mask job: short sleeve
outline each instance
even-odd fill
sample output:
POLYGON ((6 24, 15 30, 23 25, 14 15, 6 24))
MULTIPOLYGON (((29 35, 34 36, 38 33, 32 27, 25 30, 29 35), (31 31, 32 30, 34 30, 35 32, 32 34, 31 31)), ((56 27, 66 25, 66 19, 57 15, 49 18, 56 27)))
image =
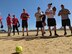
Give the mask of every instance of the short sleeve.
POLYGON ((58 14, 59 16, 61 13, 61 9, 58 14))
POLYGON ((45 12, 49 12, 49 10, 47 8, 45 12))
POLYGON ((2 20, 2 17, 0 15, 0 20, 2 20))
POLYGON ((26 13, 27 16, 30 16, 28 15, 30 14, 26 13))

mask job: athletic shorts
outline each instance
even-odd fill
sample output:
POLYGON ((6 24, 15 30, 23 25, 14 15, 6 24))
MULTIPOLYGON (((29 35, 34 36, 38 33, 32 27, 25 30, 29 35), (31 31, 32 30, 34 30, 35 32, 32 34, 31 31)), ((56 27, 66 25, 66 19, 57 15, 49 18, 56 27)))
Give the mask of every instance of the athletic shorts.
POLYGON ((47 21, 48 26, 55 26, 56 25, 56 21, 55 18, 48 18, 47 21))
POLYGON ((36 21, 36 27, 38 28, 42 28, 43 26, 42 21, 36 21))
POLYGON ((28 28, 28 25, 27 20, 22 20, 22 28, 28 28))
POLYGON ((62 20, 62 26, 71 26, 70 21, 70 19, 66 19, 62 20))

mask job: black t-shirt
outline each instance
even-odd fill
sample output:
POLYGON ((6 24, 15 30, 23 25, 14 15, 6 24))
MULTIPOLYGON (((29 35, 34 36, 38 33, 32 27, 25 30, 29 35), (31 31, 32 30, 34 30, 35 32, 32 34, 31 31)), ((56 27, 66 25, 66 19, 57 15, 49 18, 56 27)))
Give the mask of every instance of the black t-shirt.
POLYGON ((42 16, 43 16, 42 21, 43 22, 45 22, 46 17, 44 13, 42 16))

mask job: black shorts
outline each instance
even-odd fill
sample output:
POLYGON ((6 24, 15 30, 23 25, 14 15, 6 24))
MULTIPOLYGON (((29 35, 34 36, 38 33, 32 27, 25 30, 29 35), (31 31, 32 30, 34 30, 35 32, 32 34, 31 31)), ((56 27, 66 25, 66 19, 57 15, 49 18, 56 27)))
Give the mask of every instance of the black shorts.
POLYGON ((66 19, 62 20, 62 26, 71 26, 70 21, 70 19, 66 19))
POLYGON ((53 18, 48 18, 47 21, 48 26, 55 26, 56 24, 56 20, 53 18))
POLYGON ((22 20, 22 28, 28 28, 28 25, 27 20, 22 20))
POLYGON ((36 21, 36 27, 38 28, 42 28, 43 26, 42 21, 36 21))
POLYGON ((18 33, 19 32, 18 27, 17 25, 13 25, 13 32, 14 34, 16 29, 18 33))

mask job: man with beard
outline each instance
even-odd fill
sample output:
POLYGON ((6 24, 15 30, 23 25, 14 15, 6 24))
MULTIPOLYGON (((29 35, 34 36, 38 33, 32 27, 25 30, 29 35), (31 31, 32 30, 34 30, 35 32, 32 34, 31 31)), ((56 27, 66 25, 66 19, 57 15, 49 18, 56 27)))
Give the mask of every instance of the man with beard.
POLYGON ((47 19, 48 17, 47 21, 49 29, 50 35, 48 36, 52 36, 51 29, 52 25, 54 28, 54 35, 57 36, 58 36, 57 32, 56 31, 56 21, 54 17, 55 15, 56 10, 55 9, 54 11, 55 7, 51 8, 52 4, 51 2, 49 5, 48 3, 48 8, 45 13, 46 13, 47 19))
POLYGON ((24 36, 24 28, 26 28, 27 35, 28 37, 28 22, 29 14, 25 11, 27 10, 23 9, 23 12, 20 17, 22 20, 22 29, 23 35, 21 36, 24 36))
POLYGON ((62 25, 64 28, 64 35, 67 35, 66 28, 66 26, 69 26, 69 28, 71 31, 71 36, 72 34, 72 30, 70 20, 68 14, 69 16, 70 12, 68 9, 64 8, 64 7, 63 3, 61 6, 61 10, 59 11, 58 16, 61 16, 62 20, 62 25))
POLYGON ((39 6, 37 9, 37 12, 35 14, 36 20, 36 24, 37 32, 36 36, 38 36, 39 28, 41 28, 42 36, 44 36, 44 32, 42 22, 41 11, 39 6))
POLYGON ((19 32, 18 28, 19 22, 17 18, 16 18, 14 14, 12 19, 13 29, 13 35, 15 35, 15 30, 16 28, 17 32, 19 36, 19 32))
POLYGON ((11 23, 12 20, 10 14, 8 14, 7 18, 6 18, 8 30, 8 36, 10 36, 11 32, 11 27, 12 29, 11 25, 12 21, 11 23))

